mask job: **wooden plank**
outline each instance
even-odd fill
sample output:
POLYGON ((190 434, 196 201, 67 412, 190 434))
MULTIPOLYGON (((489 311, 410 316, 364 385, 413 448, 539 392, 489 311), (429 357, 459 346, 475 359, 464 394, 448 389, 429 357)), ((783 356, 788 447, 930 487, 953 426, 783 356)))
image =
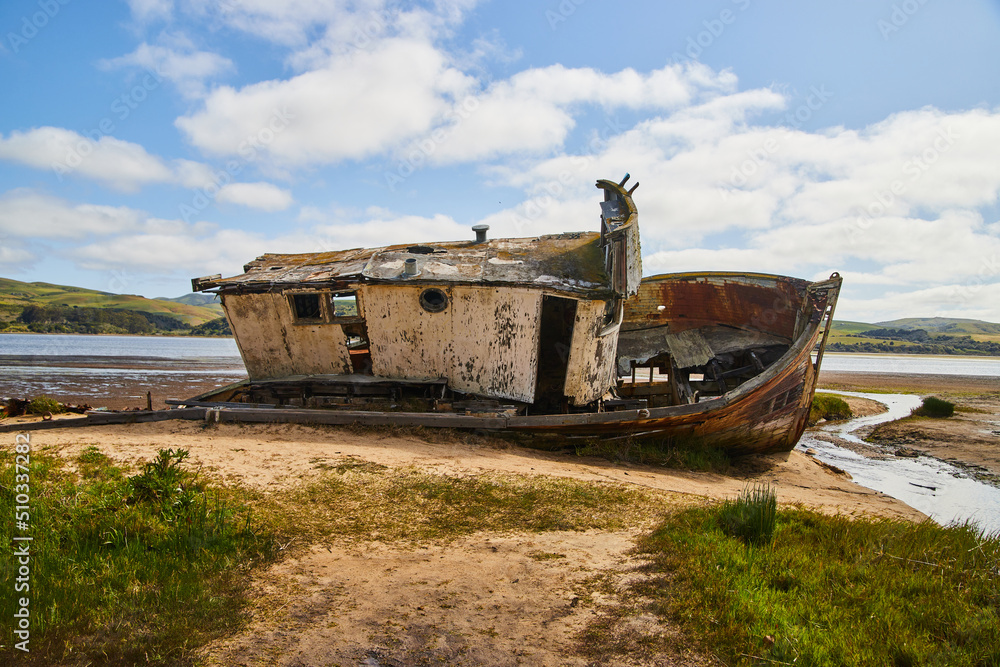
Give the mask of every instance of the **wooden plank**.
POLYGON ((279 407, 271 404, 255 403, 215 402, 207 401, 168 399, 164 401, 167 405, 191 407, 203 407, 212 408, 221 407, 239 409, 247 409, 251 408, 262 409, 271 409, 279 407))
POLYGON ((507 418, 425 413, 397 413, 304 409, 270 409, 266 410, 244 409, 223 409, 218 410, 219 421, 228 422, 267 423, 292 423, 338 425, 354 424, 375 425, 424 426, 444 428, 467 428, 500 429, 507 428, 507 418))
POLYGON ((148 411, 122 412, 90 412, 85 417, 76 418, 0 425, 0 432, 9 432, 28 431, 119 424, 154 422, 175 419, 203 419, 205 414, 205 408, 189 408, 183 409, 148 411))

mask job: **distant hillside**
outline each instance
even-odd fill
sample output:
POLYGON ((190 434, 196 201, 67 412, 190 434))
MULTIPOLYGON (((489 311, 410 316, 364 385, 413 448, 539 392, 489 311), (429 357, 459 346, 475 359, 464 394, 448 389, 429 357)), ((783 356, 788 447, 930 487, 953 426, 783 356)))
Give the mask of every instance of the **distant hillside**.
POLYGON ((180 297, 169 298, 171 297, 157 297, 156 300, 167 301, 202 307, 210 309, 217 313, 217 316, 222 316, 223 310, 216 294, 190 293, 180 297))
POLYGON ((1000 356, 1000 324, 969 319, 951 318, 905 318, 874 324, 846 321, 834 321, 827 349, 836 352, 948 354, 1000 356))
POLYGON ((122 295, 83 288, 38 282, 26 283, 0 277, 0 322, 9 322, 15 320, 26 306, 32 305, 45 307, 60 306, 87 308, 122 309, 154 314, 169 315, 189 326, 196 326, 220 317, 220 311, 214 308, 169 300, 149 299, 136 295, 122 295))
POLYGON ((912 330, 917 329, 923 329, 931 333, 970 335, 982 334, 987 335, 1000 335, 1000 324, 993 323, 970 319, 950 318, 936 318, 907 318, 878 323, 876 326, 884 328, 891 328, 912 330))

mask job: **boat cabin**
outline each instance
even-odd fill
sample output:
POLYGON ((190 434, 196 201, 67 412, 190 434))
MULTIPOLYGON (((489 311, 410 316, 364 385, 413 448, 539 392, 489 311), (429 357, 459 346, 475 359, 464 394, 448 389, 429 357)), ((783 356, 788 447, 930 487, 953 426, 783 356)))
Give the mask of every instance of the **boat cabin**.
POLYGON ((470 240, 303 254, 267 254, 246 265, 242 275, 226 278, 219 275, 193 279, 193 290, 218 292, 253 386, 269 385, 258 400, 268 403, 286 383, 290 392, 300 392, 304 383, 312 388, 289 401, 313 407, 345 403, 396 386, 423 388, 423 396, 444 398, 458 392, 464 398, 512 401, 539 411, 558 411, 595 402, 614 388, 617 378, 617 342, 626 300, 638 291, 642 274, 637 215, 625 178, 619 183, 602 180, 596 186, 604 191, 599 232, 578 232, 517 239, 488 239, 486 225, 475 226, 476 237, 470 240))

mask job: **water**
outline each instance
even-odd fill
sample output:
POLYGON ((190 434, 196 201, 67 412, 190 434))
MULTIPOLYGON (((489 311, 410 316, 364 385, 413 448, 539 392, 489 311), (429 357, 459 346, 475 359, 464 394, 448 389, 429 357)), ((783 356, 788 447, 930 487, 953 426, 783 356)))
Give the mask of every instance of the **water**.
POLYGON ((822 369, 828 371, 915 374, 931 374, 1000 377, 1000 357, 960 357, 929 355, 885 354, 881 355, 871 354, 827 353, 823 356, 822 369))
POLYGON ((212 388, 230 384, 247 376, 234 339, 227 338, 197 338, 175 337, 3 334, 0 338, 0 397, 30 397, 45 394, 64 402, 116 407, 140 407, 149 391, 156 397, 159 408, 164 398, 188 398, 212 388))
POLYGON ((238 349, 233 338, 168 337, 111 335, 78 335, 0 334, 0 358, 12 356, 56 357, 65 356, 158 358, 168 360, 183 360, 218 359, 241 364, 238 349))
MULTIPOLYGON (((817 459, 843 469, 851 475, 855 483, 879 491, 904 502, 942 524, 972 520, 987 532, 1000 533, 1000 488, 973 479, 962 469, 931 457, 871 459, 818 438, 808 431, 796 446, 799 450, 815 449, 817 459)), ((831 393, 868 398, 885 404, 890 409, 885 413, 822 426, 819 430, 863 446, 870 446, 853 433, 859 429, 907 416, 913 408, 921 405, 920 397, 911 395, 872 394, 840 391, 831 393)))

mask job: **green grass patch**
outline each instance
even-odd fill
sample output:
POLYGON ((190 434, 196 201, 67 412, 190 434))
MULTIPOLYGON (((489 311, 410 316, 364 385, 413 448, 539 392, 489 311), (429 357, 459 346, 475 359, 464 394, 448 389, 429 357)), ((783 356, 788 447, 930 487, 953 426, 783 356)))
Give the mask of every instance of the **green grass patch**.
POLYGON ((736 500, 726 500, 719 511, 719 524, 727 535, 741 539, 744 543, 759 546, 771 543, 775 526, 776 510, 776 493, 767 485, 755 485, 754 487, 745 489, 736 500))
POLYGON ((42 395, 34 398, 29 402, 26 411, 28 414, 39 415, 43 415, 47 412, 53 414, 57 414, 64 411, 63 405, 56 400, 46 395, 42 395))
POLYGON ((9 556, 0 560, 0 617, 12 620, 20 596, 30 599, 30 654, 12 648, 9 623, 0 644, 0 663, 50 665, 58 663, 145 665, 190 664, 194 648, 233 630, 245 621, 250 570, 274 557, 274 542, 266 530, 261 533, 230 491, 210 487, 185 468, 180 450, 163 453, 130 478, 96 447, 90 446, 75 459, 75 473, 58 457, 33 450, 27 472, 15 468, 15 455, 9 451, 0 452, 0 516, 0 541, 11 546, 14 535, 24 535, 14 524, 17 483, 29 485, 31 552, 29 590, 16 592, 17 563, 9 556))
POLYGON ((931 396, 924 398, 920 407, 913 410, 912 414, 916 416, 921 416, 935 418, 947 418, 952 416, 955 411, 955 404, 939 398, 931 396))
POLYGON ((813 398, 810 410, 809 423, 814 424, 822 419, 831 420, 839 420, 852 418, 853 414, 847 403, 840 397, 832 394, 820 393, 816 393, 813 398))
POLYGON ((359 540, 447 541, 480 531, 511 532, 573 531, 593 529, 613 530, 650 523, 676 501, 666 494, 623 485, 587 482, 565 479, 493 474, 453 477, 409 469, 393 469, 358 461, 349 461, 326 472, 321 478, 279 496, 260 496, 260 505, 274 525, 295 525, 295 532, 287 534, 298 542, 312 542, 333 538, 359 540))
POLYGON ((916 524, 887 520, 852 520, 800 510, 778 511, 771 546, 749 546, 723 529, 725 506, 692 508, 673 513, 638 546, 651 561, 652 578, 634 585, 633 592, 652 599, 653 609, 662 619, 680 624, 691 643, 710 647, 727 665, 1000 665, 1000 541, 968 526, 944 528, 930 522, 916 524))

